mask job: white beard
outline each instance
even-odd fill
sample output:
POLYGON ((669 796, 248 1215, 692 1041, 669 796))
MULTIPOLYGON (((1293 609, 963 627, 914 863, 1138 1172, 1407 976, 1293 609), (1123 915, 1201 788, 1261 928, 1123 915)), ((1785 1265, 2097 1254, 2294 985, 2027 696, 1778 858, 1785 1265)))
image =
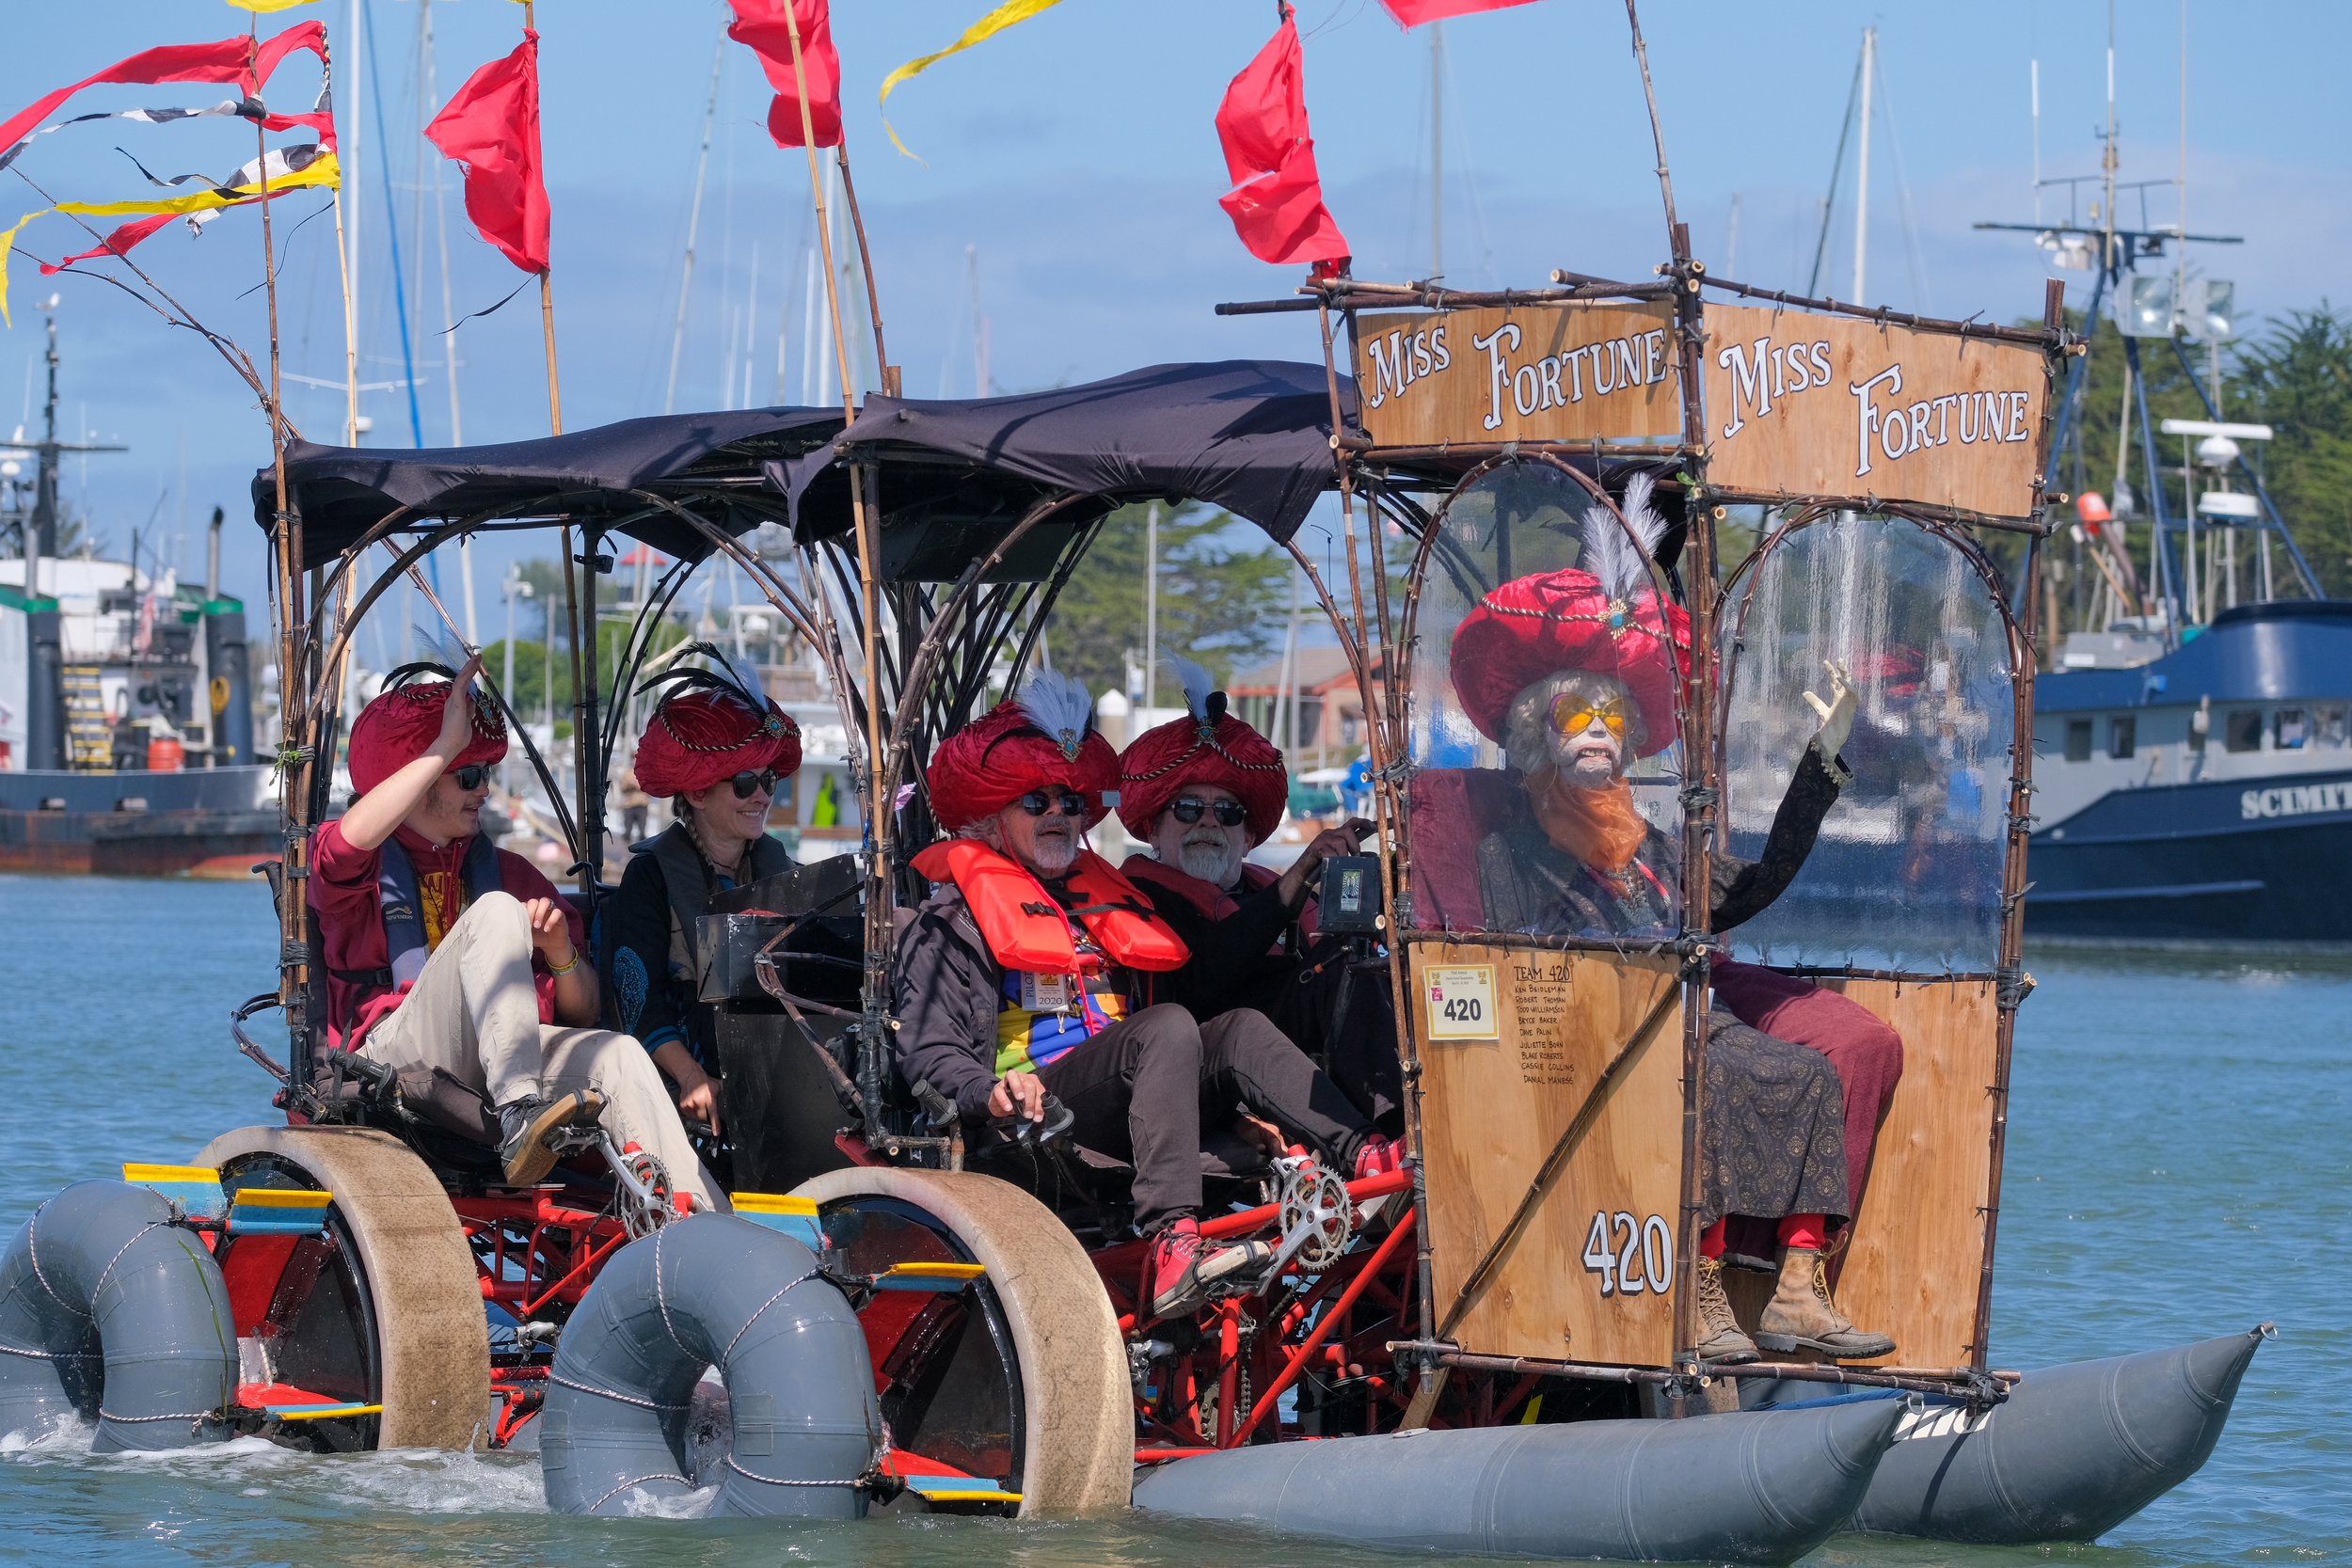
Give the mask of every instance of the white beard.
POLYGON ((1221 844, 1188 843, 1179 846, 1178 865, 1185 874, 1223 889, 1231 887, 1239 876, 1245 851, 1240 844, 1230 838, 1221 844))
POLYGON ((1059 877, 1070 869, 1076 857, 1078 846, 1074 838, 1041 837, 1036 842, 1033 852, 1036 858, 1038 874, 1049 879, 1059 877))

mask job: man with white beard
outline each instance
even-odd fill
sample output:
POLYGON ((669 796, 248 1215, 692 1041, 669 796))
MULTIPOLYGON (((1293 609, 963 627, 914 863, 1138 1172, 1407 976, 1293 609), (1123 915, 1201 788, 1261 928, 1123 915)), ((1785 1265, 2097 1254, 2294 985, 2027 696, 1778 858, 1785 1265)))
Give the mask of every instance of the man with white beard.
POLYGON ((1043 1119, 1048 1094, 1071 1112, 1076 1143, 1132 1164, 1136 1228, 1151 1240, 1136 1300, 1142 1320, 1187 1314, 1221 1282, 1267 1260, 1263 1243, 1205 1249, 1197 1223, 1202 1199, 1202 1119, 1275 1129, 1267 1140, 1303 1139, 1338 1170, 1350 1171, 1378 1136, 1303 1055, 1260 1013, 1232 1010, 1203 1027, 1184 1008, 1156 1001, 1163 977, 1184 966, 1189 951, 1133 884, 1082 843, 1118 791, 1118 759, 1093 726, 1089 698, 1077 681, 1044 671, 1011 698, 940 744, 925 775, 933 816, 950 836, 928 847, 910 863, 935 885, 901 938, 896 986, 897 1048, 903 1077, 946 1096, 967 1124, 1043 1119))
MULTIPOLYGON (((1385 969, 1350 974, 1351 954, 1343 940, 1319 935, 1312 890, 1322 863, 1331 856, 1354 854, 1374 825, 1359 818, 1320 832, 1280 874, 1245 859, 1279 825, 1285 806, 1287 773, 1281 751, 1228 709, 1227 699, 1198 662, 1170 657, 1187 704, 1187 715, 1137 736, 1120 758, 1120 819, 1151 851, 1131 856, 1121 868, 1191 949, 1191 959, 1171 976, 1167 995, 1205 1021, 1235 1006, 1262 1010, 1298 1046, 1325 1062, 1333 1080, 1357 1109, 1391 1135, 1401 1131, 1400 1056, 1385 969)), ((1392 1162, 1399 1150, 1386 1139, 1375 1149, 1378 1159, 1392 1162)))

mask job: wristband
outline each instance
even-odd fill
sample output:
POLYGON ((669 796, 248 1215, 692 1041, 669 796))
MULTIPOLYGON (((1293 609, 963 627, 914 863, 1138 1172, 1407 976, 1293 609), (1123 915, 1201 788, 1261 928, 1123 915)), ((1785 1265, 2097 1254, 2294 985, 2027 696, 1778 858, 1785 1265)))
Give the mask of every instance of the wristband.
POLYGON ((568 961, 561 965, 549 964, 549 973, 551 976, 559 978, 578 969, 580 959, 576 948, 574 953, 568 961))

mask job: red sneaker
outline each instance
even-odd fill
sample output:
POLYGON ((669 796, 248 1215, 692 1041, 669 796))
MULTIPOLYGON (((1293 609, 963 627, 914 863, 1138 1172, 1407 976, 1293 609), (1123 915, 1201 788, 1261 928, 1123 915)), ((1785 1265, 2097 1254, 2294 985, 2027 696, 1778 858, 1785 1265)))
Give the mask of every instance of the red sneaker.
POLYGON ((1219 1283, 1253 1266, 1263 1266, 1272 1256, 1272 1250, 1264 1242, 1252 1241, 1222 1245, 1206 1252, 1196 1220, 1186 1215, 1168 1224, 1154 1236, 1145 1259, 1141 1296, 1148 1305, 1150 1319, 1174 1318, 1193 1311, 1219 1283))
POLYGON ((1351 1180, 1359 1180, 1376 1176, 1390 1174, 1403 1169, 1406 1150, 1403 1141, 1375 1134, 1365 1141, 1359 1148, 1351 1180))

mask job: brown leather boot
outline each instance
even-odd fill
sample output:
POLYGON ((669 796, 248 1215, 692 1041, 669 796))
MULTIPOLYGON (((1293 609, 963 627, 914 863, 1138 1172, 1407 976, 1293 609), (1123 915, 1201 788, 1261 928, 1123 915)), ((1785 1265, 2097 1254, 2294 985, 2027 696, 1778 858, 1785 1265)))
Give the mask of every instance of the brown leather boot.
POLYGON ((1703 1337, 1692 1353, 1698 1360, 1734 1364, 1758 1360, 1757 1345, 1740 1327, 1728 1302, 1723 1280, 1722 1260, 1704 1257, 1698 1260, 1697 1299, 1703 1337))
POLYGON ((1897 1342, 1884 1336, 1859 1329, 1836 1307, 1831 1296, 1820 1255, 1815 1248, 1784 1247, 1776 1291, 1762 1312, 1756 1341, 1762 1349, 1782 1354, 1798 1349, 1811 1349, 1838 1359, 1871 1359, 1894 1354, 1897 1342))

